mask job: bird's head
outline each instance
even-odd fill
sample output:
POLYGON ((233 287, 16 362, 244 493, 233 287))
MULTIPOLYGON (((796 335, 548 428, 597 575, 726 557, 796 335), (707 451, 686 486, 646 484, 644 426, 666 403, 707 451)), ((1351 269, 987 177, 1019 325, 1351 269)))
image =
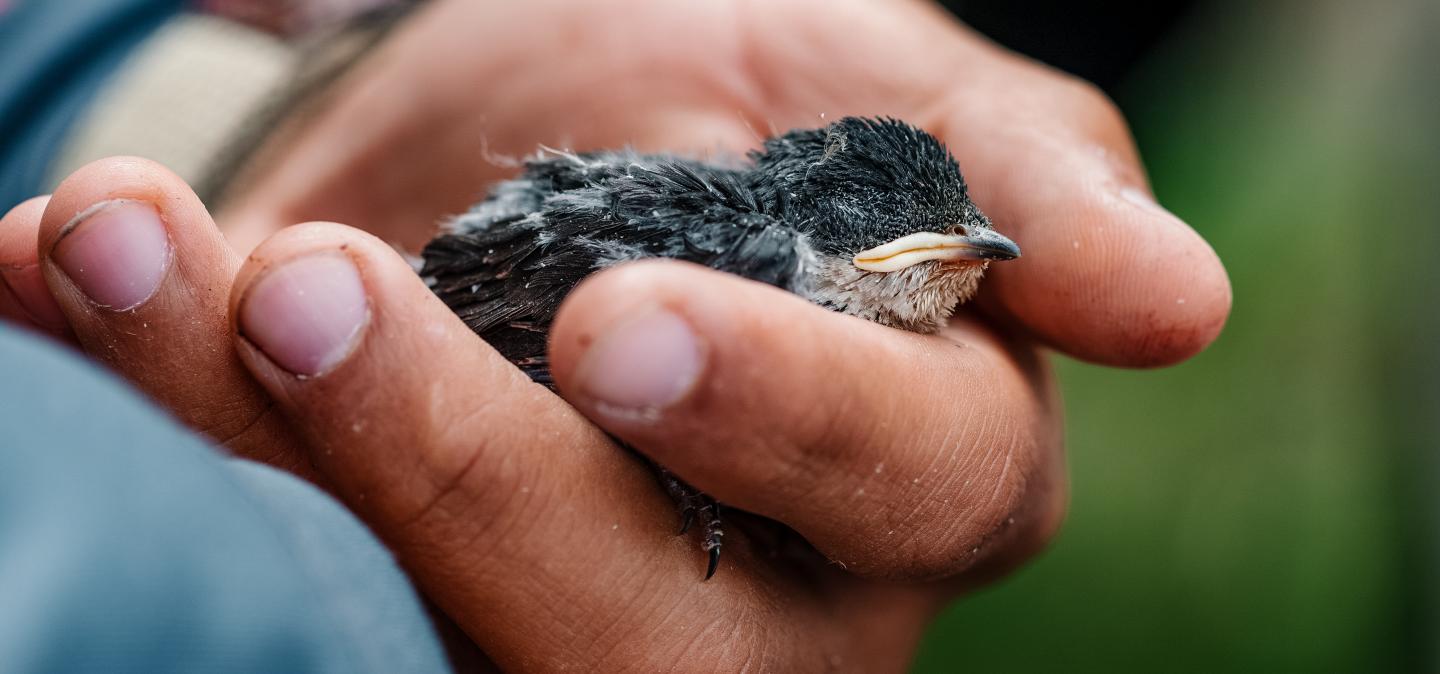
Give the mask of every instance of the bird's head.
POLYGON ((972 296, 989 261, 1019 258, 1020 252, 1016 244, 993 229, 989 220, 970 199, 958 165, 942 142, 928 133, 898 120, 846 117, 822 129, 796 130, 770 140, 755 157, 757 168, 790 218, 807 236, 820 259, 822 281, 813 298, 836 309, 900 327, 928 332, 941 324, 954 306, 972 296))

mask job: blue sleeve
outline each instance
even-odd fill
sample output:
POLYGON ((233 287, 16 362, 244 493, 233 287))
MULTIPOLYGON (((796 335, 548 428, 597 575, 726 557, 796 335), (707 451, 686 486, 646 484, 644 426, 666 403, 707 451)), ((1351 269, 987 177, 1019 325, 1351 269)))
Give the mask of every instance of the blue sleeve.
POLYGON ((184 430, 115 378, 65 351, 0 324, 0 669, 6 672, 443 672, 449 667, 416 594, 385 548, 352 516, 322 492, 279 471, 224 456, 184 430))
POLYGON ((44 189, 44 176, 70 128, 103 83, 139 43, 183 7, 184 0, 0 0, 0 214, 44 189))

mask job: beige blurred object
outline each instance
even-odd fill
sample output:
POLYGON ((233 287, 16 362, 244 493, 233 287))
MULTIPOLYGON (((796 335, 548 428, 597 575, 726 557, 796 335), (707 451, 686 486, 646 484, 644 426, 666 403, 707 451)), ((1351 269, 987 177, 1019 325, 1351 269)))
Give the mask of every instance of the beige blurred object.
POLYGON ((296 66, 299 50, 274 37, 225 19, 185 13, 170 21, 136 52, 98 94, 94 102, 77 123, 50 170, 48 183, 53 187, 69 173, 95 159, 116 155, 138 155, 163 163, 187 181, 200 181, 226 143, 287 83, 296 66))
POLYGON ((243 22, 273 33, 286 36, 295 36, 340 24, 358 15, 387 6, 401 4, 411 0, 199 0, 196 6, 205 11, 243 22))

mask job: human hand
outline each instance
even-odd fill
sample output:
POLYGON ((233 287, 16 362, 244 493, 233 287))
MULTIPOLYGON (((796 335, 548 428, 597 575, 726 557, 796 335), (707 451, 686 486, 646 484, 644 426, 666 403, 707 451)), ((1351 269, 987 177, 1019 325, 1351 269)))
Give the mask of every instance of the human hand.
POLYGON ((531 154, 539 143, 582 150, 632 145, 644 151, 741 152, 773 129, 812 127, 844 115, 892 115, 925 128, 949 143, 971 185, 971 195, 1002 231, 1022 245, 1026 257, 991 270, 979 303, 988 319, 1083 360, 1119 366, 1159 366, 1184 360, 1215 339, 1228 313, 1231 292, 1215 254, 1194 231, 1154 203, 1124 120, 1094 87, 996 48, 927 2, 802 0, 713 3, 641 2, 620 11, 605 3, 438 0, 419 11, 337 86, 331 103, 300 131, 279 135, 257 164, 261 171, 221 218, 242 249, 264 238, 279 223, 324 219, 349 223, 415 249, 432 235, 434 223, 473 204, 483 186, 513 170, 490 158, 531 154))
MULTIPOLYGON (((257 368, 261 389, 228 375, 269 362, 252 350, 215 372, 194 366, 219 347, 197 320, 171 320, 178 333, 148 332, 163 314, 97 312, 122 328, 99 334, 70 322, 77 337, 135 379, 186 391, 157 395, 186 419, 206 409, 260 410, 243 433, 252 454, 307 470, 365 515, 438 602, 501 664, 674 665, 667 653, 690 651, 686 665, 724 667, 749 659, 778 668, 815 669, 828 660, 863 669, 900 668, 927 618, 952 594, 1003 570, 1041 546, 1063 512, 1058 412, 1036 340, 1100 362, 1146 366, 1183 359, 1213 339, 1229 306, 1228 285, 1208 246, 1170 215, 1120 195, 1144 187, 1124 127, 1085 89, 998 53, 916 5, 850 5, 791 20, 784 44, 758 33, 739 59, 685 59, 701 37, 646 21, 690 21, 669 6, 611 20, 641 25, 673 53, 671 80, 636 71, 645 60, 578 62, 568 79, 495 71, 468 56, 480 31, 513 32, 523 21, 476 22, 492 5, 438 2, 358 72, 348 91, 230 214, 239 237, 263 238, 273 221, 346 216, 390 238, 418 241, 438 215, 461 210, 499 169, 476 159, 484 151, 521 155, 537 141, 584 148, 632 142, 643 149, 735 147, 754 140, 736 108, 780 126, 813 126, 815 112, 894 114, 939 132, 958 154, 978 201, 1028 254, 987 281, 982 315, 966 315, 940 337, 917 337, 824 312, 783 293, 675 264, 640 265, 599 275, 576 292, 553 332, 554 371, 570 401, 598 423, 723 500, 784 521, 848 569, 770 558, 741 536, 727 540, 727 568, 711 583, 696 584, 702 562, 684 539, 655 539, 674 513, 647 476, 545 392, 504 379, 492 353, 427 308, 429 295, 385 294, 401 276, 373 277, 388 252, 348 230, 295 230, 257 250, 259 266, 302 252, 288 236, 347 250, 364 277, 372 313, 359 348, 330 373, 306 379, 257 368), (598 348, 623 343, 603 336, 658 308, 675 317, 704 347, 700 375, 652 421, 609 413, 606 397, 625 393, 597 380, 598 348), (760 68, 738 73, 748 86, 724 88, 740 64, 770 63, 755 108, 715 96, 759 86, 760 68), (707 640, 693 635, 727 630, 738 637, 707 640), (590 65, 609 69, 583 86, 590 65), (846 61, 853 76, 815 54, 846 61), (454 81, 485 81, 486 87, 454 87, 454 81), (635 98, 648 85, 667 95, 635 98), (154 353, 157 339, 178 353, 154 353), (613 615, 614 631, 595 629, 613 615), (437 46, 453 61, 435 62, 437 46)), ((176 265, 179 299, 224 285, 176 265)), ((217 240, 207 222, 179 215, 167 221, 209 232, 202 254, 217 240)), ((94 306, 72 296, 61 302, 85 323, 94 306)), ((597 41, 613 34, 593 21, 575 29, 597 41)), ((793 5, 749 7, 763 17, 798 9, 793 5)), ((188 256, 172 226, 178 260, 188 256)), ((198 207, 183 194, 176 208, 198 207)))
MULTIPOLYGON (((278 221, 329 217, 359 224, 389 240, 417 245, 430 235, 429 225, 475 200, 474 186, 509 172, 488 157, 527 154, 538 143, 583 149, 631 144, 642 150, 737 151, 757 142, 757 129, 814 126, 819 116, 894 114, 944 138, 959 158, 977 203, 1026 250, 1026 257, 991 270, 976 307, 963 313, 948 335, 967 345, 975 334, 1006 346, 1000 367, 978 368, 966 381, 934 387, 924 366, 954 359, 954 353, 909 361, 878 377, 864 363, 911 336, 886 331, 874 344, 844 339, 805 343, 785 359, 770 357, 776 335, 814 334, 808 321, 754 317, 766 327, 743 334, 753 347, 717 372, 740 372, 719 402, 685 403, 715 414, 685 424, 634 425, 572 383, 566 397, 599 424, 723 499, 790 521, 791 490, 737 494, 728 476, 756 471, 752 483, 824 481, 725 449, 766 444, 767 426, 739 419, 834 418, 828 392, 866 428, 906 428, 889 439, 906 448, 934 443, 970 409, 953 391, 1028 391, 1032 400, 1045 400, 1048 380, 1040 349, 1045 345, 1096 363, 1154 367, 1186 359, 1215 339, 1228 313, 1231 291, 1216 255, 1193 230, 1154 203, 1124 122, 1113 106, 1091 86, 1006 53, 959 26, 932 5, 915 2, 818 2, 798 0, 710 5, 650 3, 628 12, 566 3, 437 2, 400 30, 339 88, 336 102, 272 161, 230 213, 242 240, 278 221), (818 381, 792 362, 822 363, 836 373, 818 381), (890 409, 864 398, 865 392, 894 403, 890 409)), ((1051 408, 1035 443, 1002 442, 995 455, 1017 457, 1029 474, 995 491, 1000 513, 1026 509, 1026 519, 1054 524, 1063 508, 1058 410, 1051 408)), ((628 281, 598 279, 570 305, 643 307, 700 301, 704 285, 675 286, 663 275, 628 281)), ((566 342, 563 325, 554 330, 552 354, 562 386, 566 342)), ((858 456, 883 469, 890 451, 877 447, 858 456)), ((840 534, 853 545, 875 544, 877 538, 840 534)), ((817 527, 798 526, 813 542, 822 543, 817 527)), ((898 574, 924 575, 923 562, 898 574)), ((954 560, 931 565, 954 573, 954 560)))
MULTIPOLYGON (((579 288, 555 324, 555 374, 578 408, 721 498, 794 526, 824 555, 773 539, 765 526, 732 528, 723 573, 701 583, 704 561, 690 540, 672 535, 675 511, 649 472, 570 405, 530 381, 468 330, 385 243, 339 224, 309 224, 277 232, 244 260, 230 250, 200 203, 178 178, 144 160, 116 159, 89 165, 65 181, 53 197, 31 200, 0 220, 4 259, 30 255, 45 278, 51 310, 67 323, 61 334, 135 383, 188 423, 238 452, 289 467, 339 495, 389 544, 427 594, 502 666, 531 670, 581 665, 607 670, 701 669, 902 670, 927 620, 951 597, 1026 558, 1054 531, 1063 505, 1057 420, 1044 364, 973 320, 963 320, 940 336, 915 336, 826 311, 778 290, 679 263, 639 263, 600 274, 579 288), (626 372, 636 353, 682 355, 675 338, 697 344, 688 385, 656 388, 626 372), (623 413, 622 405, 657 389, 675 393, 644 421, 623 413), (8 247, 28 235, 39 244, 27 253, 8 247)), ((663 360, 648 372, 673 375, 675 361, 663 360)), ((3 303, 5 318, 24 319, 14 303, 3 303)))

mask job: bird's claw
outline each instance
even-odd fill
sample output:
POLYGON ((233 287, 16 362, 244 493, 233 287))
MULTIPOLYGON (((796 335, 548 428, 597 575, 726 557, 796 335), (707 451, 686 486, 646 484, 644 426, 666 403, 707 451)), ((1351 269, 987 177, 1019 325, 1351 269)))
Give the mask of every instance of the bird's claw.
POLYGON ((680 510, 682 520, 678 535, 685 535, 698 518, 703 527, 703 540, 701 549, 708 554, 708 562, 705 580, 710 579, 717 571, 724 532, 720 514, 721 505, 712 498, 687 484, 663 467, 656 465, 655 469, 662 484, 680 510))
POLYGON ((682 523, 677 535, 683 535, 688 532, 694 520, 696 508, 687 504, 682 511, 682 523))
POLYGON ((704 526, 704 541, 701 548, 708 553, 709 558, 705 580, 709 580, 715 573, 717 569, 723 544, 724 531, 720 513, 721 505, 713 499, 706 496, 708 503, 700 509, 704 526))
POLYGON ((710 549, 709 554, 709 560, 705 578, 706 581, 712 578, 717 570, 720 559, 721 547, 718 545, 710 549))

